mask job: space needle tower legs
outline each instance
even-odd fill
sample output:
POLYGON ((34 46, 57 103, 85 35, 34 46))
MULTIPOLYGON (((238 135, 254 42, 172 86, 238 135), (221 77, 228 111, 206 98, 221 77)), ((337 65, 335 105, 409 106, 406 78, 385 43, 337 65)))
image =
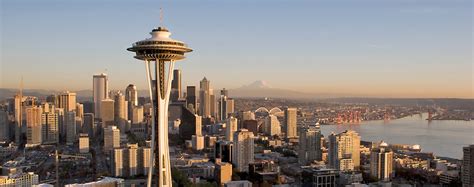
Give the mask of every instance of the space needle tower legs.
MULTIPOLYGON (((145 60, 146 69, 150 99, 153 107, 152 120, 151 154, 156 155, 151 157, 149 165, 151 166, 155 166, 158 180, 155 182, 160 186, 166 187, 171 185, 171 171, 169 159, 168 132, 168 113, 169 99, 171 87, 171 82, 173 75, 174 61, 172 60, 167 62, 156 58, 153 64, 153 61, 145 60), (155 64, 155 72, 151 71, 150 65, 155 64), (165 70, 167 63, 168 65, 167 71, 165 70)), ((153 172, 153 167, 150 167, 148 173, 148 187, 151 187, 153 172)))

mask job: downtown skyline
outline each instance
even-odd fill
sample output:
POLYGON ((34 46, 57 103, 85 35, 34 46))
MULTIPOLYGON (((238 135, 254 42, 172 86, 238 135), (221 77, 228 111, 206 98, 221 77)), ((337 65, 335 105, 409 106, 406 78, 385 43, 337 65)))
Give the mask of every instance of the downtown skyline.
POLYGON ((333 3, 326 1, 297 1, 293 3, 285 1, 236 2, 205 1, 200 3, 189 1, 164 2, 142 1, 135 3, 120 1, 113 4, 108 1, 78 1, 66 2, 54 1, 38 2, 26 1, 2 1, 2 42, 1 88, 17 88, 23 75, 26 88, 76 91, 91 89, 93 74, 105 72, 109 75, 110 88, 123 90, 130 83, 136 84, 140 91, 146 88, 141 65, 135 65, 123 48, 138 38, 145 38, 139 34, 159 25, 159 7, 164 9, 164 25, 177 34, 171 36, 187 41, 198 53, 191 54, 189 60, 177 63, 177 68, 183 69, 183 85, 196 85, 204 76, 210 79, 213 89, 242 87, 257 80, 266 80, 275 88, 289 89, 307 93, 333 93, 341 96, 348 95, 387 97, 449 97, 472 98, 472 68, 471 3, 467 1, 393 1, 379 2, 368 0, 360 2, 348 1, 333 3), (151 3, 157 6, 147 6, 151 3))

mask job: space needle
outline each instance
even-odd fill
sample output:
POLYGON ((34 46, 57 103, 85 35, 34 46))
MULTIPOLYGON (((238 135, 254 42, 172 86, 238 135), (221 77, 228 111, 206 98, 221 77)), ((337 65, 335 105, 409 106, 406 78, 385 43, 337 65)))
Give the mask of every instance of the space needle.
POLYGON ((136 42, 127 50, 135 53, 135 58, 144 61, 146 72, 147 81, 149 86, 149 95, 153 106, 152 119, 151 151, 153 156, 151 156, 147 182, 147 186, 151 187, 154 170, 156 178, 153 186, 166 187, 171 187, 172 185, 169 150, 168 137, 168 113, 169 99, 173 74, 174 65, 176 61, 181 60, 185 58, 184 54, 193 51, 185 43, 171 38, 169 30, 163 27, 159 27, 152 30, 150 38, 136 42))

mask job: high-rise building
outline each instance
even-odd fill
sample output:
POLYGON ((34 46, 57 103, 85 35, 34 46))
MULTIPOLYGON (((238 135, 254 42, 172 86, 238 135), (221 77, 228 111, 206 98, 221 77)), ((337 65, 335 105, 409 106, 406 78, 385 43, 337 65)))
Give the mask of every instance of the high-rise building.
POLYGON ((258 125, 258 121, 256 120, 244 120, 242 123, 242 128, 248 129, 249 131, 253 132, 256 137, 259 132, 258 125))
POLYGON ((83 118, 77 117, 77 113, 75 119, 76 125, 75 129, 76 131, 76 141, 78 136, 77 135, 78 134, 82 133, 83 125, 83 118))
MULTIPOLYGON (((57 144, 59 141, 59 126, 58 128, 59 122, 59 118, 60 114, 57 112, 49 112, 47 113, 43 113, 42 116, 42 143, 45 144, 57 144)), ((59 110, 57 111, 61 111, 63 110, 59 110)))
MULTIPOLYGON (((42 103, 41 105, 43 112, 54 112, 56 107, 54 106, 56 105, 46 102, 42 103)), ((77 109, 77 106, 76 107, 77 109)))
POLYGON ((233 154, 233 143, 228 141, 226 141, 220 140, 222 141, 217 141, 214 148, 214 158, 223 162, 227 162, 231 163, 232 162, 233 154))
POLYGON ((201 79, 200 85, 199 98, 199 107, 200 105, 199 112, 200 116, 207 118, 211 116, 211 109, 210 94, 211 96, 210 82, 205 76, 202 81, 201 79))
POLYGON ((111 125, 114 125, 114 119, 115 111, 114 113, 115 104, 114 100, 110 99, 105 99, 101 101, 100 110, 101 110, 100 115, 100 119, 102 119, 103 127, 111 125))
POLYGON ((293 138, 297 137, 297 112, 296 108, 286 108, 284 113, 285 115, 285 130, 286 138, 293 138))
POLYGON ((220 121, 225 121, 229 115, 229 114, 234 113, 234 100, 228 97, 228 90, 225 89, 221 90, 221 94, 218 103, 218 116, 220 121))
POLYGON ((26 115, 27 135, 27 147, 32 146, 40 145, 42 142, 42 136, 41 138, 42 133, 41 129, 42 115, 42 109, 43 108, 34 106, 30 108, 26 108, 26 115))
POLYGON ((206 149, 212 149, 214 148, 217 141, 217 136, 207 135, 206 135, 204 140, 206 149))
POLYGON ((140 174, 147 175, 149 171, 150 165, 151 156, 152 156, 151 152, 151 148, 147 147, 143 147, 138 150, 139 151, 138 164, 138 173, 140 174))
POLYGON ((192 135, 202 135, 202 117, 195 114, 189 110, 184 108, 183 108, 182 112, 182 116, 181 123, 179 129, 179 136, 183 139, 190 140, 192 137, 192 135))
POLYGON ((233 157, 232 161, 235 166, 236 170, 240 172, 248 172, 249 170, 249 164, 254 162, 254 134, 246 129, 240 129, 240 130, 234 133, 234 140, 233 157))
POLYGON ((218 116, 220 121, 225 121, 227 118, 227 96, 225 94, 229 92, 224 88, 222 91, 221 89, 221 95, 218 104, 218 116))
POLYGON ((193 150, 197 150, 199 151, 204 149, 204 136, 198 135, 192 135, 192 148, 193 150))
POLYGON ((92 113, 85 113, 84 115, 83 122, 83 126, 82 133, 87 133, 89 137, 90 138, 94 138, 97 130, 94 126, 95 123, 94 118, 94 114, 92 113))
POLYGON ((22 95, 22 93, 20 90, 20 94, 15 95, 14 98, 14 106, 15 124, 15 143, 19 145, 20 143, 21 145, 21 131, 23 124, 23 112, 22 107, 23 109, 23 103, 24 99, 22 95))
POLYGON ((0 142, 5 142, 10 140, 10 131, 9 127, 8 112, 4 110, 0 109, 0 142))
POLYGON ((213 91, 211 88, 210 90, 209 102, 210 104, 210 115, 214 117, 217 116, 217 110, 218 108, 215 95, 214 96, 213 91))
POLYGON ((83 119, 84 115, 84 105, 79 103, 76 103, 76 117, 78 117, 82 119, 83 119))
POLYGON ((197 115, 195 115, 195 135, 200 136, 202 136, 202 117, 197 115))
POLYGON ((111 174, 112 176, 117 177, 125 176, 124 169, 124 149, 122 148, 116 148, 111 150, 111 165, 110 163, 111 174))
POLYGON ((175 69, 173 74, 173 78, 171 88, 171 93, 170 97, 171 101, 177 101, 182 97, 181 88, 181 70, 177 69, 175 69))
POLYGON ((144 114, 144 110, 143 106, 137 106, 133 108, 132 117, 133 115, 132 121, 131 119, 132 123, 133 124, 138 124, 142 122, 143 122, 144 114))
POLYGON ((136 86, 132 84, 130 84, 126 87, 125 92, 125 100, 132 104, 129 106, 138 106, 138 94, 136 86))
POLYGON ((463 187, 470 187, 474 186, 474 144, 464 147, 463 148, 463 152, 462 171, 462 181, 463 187))
POLYGON ((107 74, 101 73, 103 74, 98 74, 93 76, 93 93, 94 111, 95 117, 100 118, 101 116, 101 108, 102 100, 108 98, 108 78, 107 74))
POLYGON ((329 155, 328 153, 329 161, 329 167, 343 171, 351 171, 359 168, 360 164, 360 137, 357 132, 351 130, 347 130, 337 135, 333 133, 329 136, 329 155))
POLYGON ((301 175, 302 175, 303 182, 302 180, 302 186, 327 187, 333 187, 337 186, 336 184, 338 176, 339 171, 335 169, 319 169, 308 167, 310 168, 304 168, 301 175))
POLYGON ((127 104, 129 104, 125 101, 125 97, 121 92, 117 92, 114 97, 114 119, 115 123, 122 132, 126 132, 130 129, 127 129, 127 124, 126 126, 128 119, 127 104))
POLYGON ((132 84, 129 84, 125 90, 125 100, 127 103, 127 114, 128 120, 132 120, 133 112, 133 108, 137 106, 138 106, 138 94, 136 86, 132 84))
POLYGON ((55 105, 58 108, 63 108, 65 112, 71 111, 75 111, 76 109, 76 93, 75 93, 67 91, 63 93, 57 95, 57 97, 55 105))
POLYGON ((393 152, 389 149, 387 144, 383 141, 379 146, 378 148, 374 148, 371 150, 370 159, 370 174, 373 178, 384 181, 390 181, 391 177, 392 177, 393 167, 393 152))
POLYGON ((76 119, 76 115, 75 111, 67 111, 65 115, 66 133, 66 144, 69 145, 73 145, 76 140, 76 119))
POLYGON ((192 112, 196 113, 197 109, 197 104, 196 91, 196 87, 194 86, 187 86, 186 97, 186 107, 192 111, 192 112))
POLYGON ((225 185, 223 184, 232 180, 232 164, 225 162, 218 162, 217 164, 216 162, 215 175, 215 179, 217 180, 218 186, 222 187, 225 185))
POLYGON ((115 126, 106 126, 108 127, 104 128, 104 151, 107 152, 115 148, 119 148, 120 146, 120 130, 115 126))
POLYGON ((82 153, 88 153, 89 151, 89 138, 88 134, 82 133, 79 136, 79 152, 82 153))
POLYGON ((143 175, 148 173, 150 157, 151 155, 150 148, 146 147, 140 147, 136 144, 128 144, 127 147, 121 148, 116 148, 111 151, 111 172, 113 176, 118 177, 131 177, 139 175, 143 175))
POLYGON ((9 176, 0 176, 0 186, 5 186, 9 187, 18 186, 35 186, 39 184, 39 176, 36 174, 32 172, 26 172, 28 173, 20 172, 16 172, 18 173, 14 173, 7 175, 9 176))
POLYGON ((235 113, 234 112, 235 105, 234 103, 234 99, 232 98, 228 98, 227 101, 227 106, 226 104, 227 110, 227 115, 235 113))
POLYGON ((62 141, 66 139, 67 133, 67 125, 65 122, 65 110, 62 108, 54 108, 54 112, 49 112, 57 114, 57 122, 58 134, 58 138, 62 141))
POLYGON ((238 127, 238 120, 236 118, 232 117, 231 117, 227 119, 226 128, 225 136, 227 141, 233 142, 234 134, 237 131, 238 127))
POLYGON ((304 164, 305 165, 310 163, 314 161, 320 161, 322 160, 322 156, 321 141, 322 135, 319 128, 319 124, 317 123, 316 125, 303 128, 301 130, 299 137, 299 149, 298 156, 300 164, 304 164))
POLYGON ((264 128, 264 133, 267 135, 271 136, 280 135, 281 133, 281 126, 279 121, 277 118, 277 116, 269 114, 265 119, 264 128))

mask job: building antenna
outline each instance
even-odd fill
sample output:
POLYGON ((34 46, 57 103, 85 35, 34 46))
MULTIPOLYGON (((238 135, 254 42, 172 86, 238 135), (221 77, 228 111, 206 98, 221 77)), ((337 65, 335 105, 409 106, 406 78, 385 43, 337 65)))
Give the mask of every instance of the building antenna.
POLYGON ((163 10, 164 9, 160 8, 160 26, 164 26, 163 23, 163 10))
POLYGON ((21 99, 23 96, 23 76, 21 76, 20 84, 20 88, 19 92, 20 96, 20 101, 21 103, 21 99))

